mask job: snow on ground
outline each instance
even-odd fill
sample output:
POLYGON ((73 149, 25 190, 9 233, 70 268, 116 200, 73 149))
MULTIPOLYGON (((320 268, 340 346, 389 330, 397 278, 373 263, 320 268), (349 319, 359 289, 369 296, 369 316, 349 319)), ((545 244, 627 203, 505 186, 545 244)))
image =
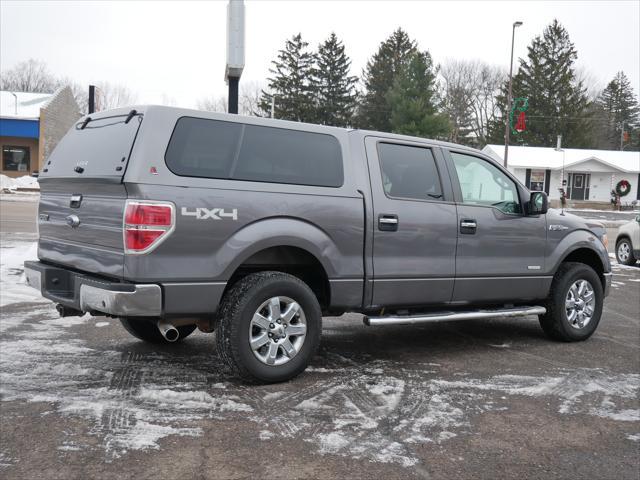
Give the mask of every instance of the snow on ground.
POLYGON ((9 177, 3 174, 0 174, 0 190, 7 190, 12 191, 16 190, 20 188, 32 188, 39 189, 37 178, 26 175, 19 177, 15 178, 9 177))
POLYGON ((38 202, 40 198, 40 192, 29 192, 15 191, 11 191, 11 193, 0 193, 0 202, 38 202))
POLYGON ((25 260, 33 260, 37 259, 37 243, 12 240, 3 240, 0 252, 0 306, 5 306, 13 303, 26 302, 35 302, 40 303, 44 302, 36 290, 26 285, 23 265, 25 260))
MULTIPOLYGON (((502 412, 514 408, 520 398, 542 399, 542 406, 566 416, 589 416, 627 424, 640 421, 637 399, 640 394, 640 376, 601 369, 551 367, 541 375, 505 374, 477 377, 463 371, 452 375, 447 365, 346 357, 325 351, 321 364, 307 370, 305 388, 299 388, 295 382, 268 386, 245 386, 230 379, 211 351, 195 338, 191 347, 151 351, 133 342, 120 348, 106 340, 97 348, 84 341, 83 329, 92 329, 105 322, 98 318, 58 318, 52 304, 15 304, 22 294, 30 302, 37 297, 19 285, 21 262, 35 253, 34 244, 14 242, 2 244, 2 288, 9 291, 0 322, 0 400, 48 403, 50 413, 84 418, 100 442, 92 446, 74 440, 73 432, 68 433, 57 447, 63 451, 90 450, 112 461, 133 450, 161 449, 161 439, 172 436, 196 437, 204 435, 202 422, 208 419, 255 424, 255 437, 269 443, 285 438, 307 443, 318 455, 335 455, 409 467, 419 462, 414 450, 418 444, 440 444, 473 434, 477 416, 487 412, 502 412)), ((0 463, 11 463, 0 451, 0 463)), ((628 434, 629 441, 638 441, 635 434, 628 434)))
POLYGON ((631 214, 635 214, 640 213, 640 209, 626 210, 619 211, 610 209, 599 209, 577 208, 565 208, 565 211, 570 212, 579 212, 602 213, 609 213, 614 212, 612 213, 631 214))

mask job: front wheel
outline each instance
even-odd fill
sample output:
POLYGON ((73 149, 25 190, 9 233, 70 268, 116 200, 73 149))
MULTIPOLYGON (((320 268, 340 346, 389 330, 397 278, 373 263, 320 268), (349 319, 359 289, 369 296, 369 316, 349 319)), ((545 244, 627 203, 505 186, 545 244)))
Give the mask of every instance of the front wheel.
POLYGON ((588 339, 595 331, 601 318, 604 297, 602 284, 597 274, 590 266, 581 263, 567 262, 561 265, 552 282, 550 293, 545 305, 547 312, 539 317, 540 324, 545 333, 551 338, 562 341, 580 341, 588 339))
POLYGON ((296 277, 280 272, 260 272, 241 279, 224 295, 218 315, 219 322, 216 334, 217 349, 224 363, 237 375, 246 380, 268 383, 281 382, 295 377, 305 369, 315 354, 319 345, 322 319, 320 306, 314 294, 306 284, 296 277))
POLYGON ((634 257, 632 245, 628 238, 622 238, 617 242, 616 247, 616 258, 618 263, 629 266, 636 264, 636 258, 634 257))

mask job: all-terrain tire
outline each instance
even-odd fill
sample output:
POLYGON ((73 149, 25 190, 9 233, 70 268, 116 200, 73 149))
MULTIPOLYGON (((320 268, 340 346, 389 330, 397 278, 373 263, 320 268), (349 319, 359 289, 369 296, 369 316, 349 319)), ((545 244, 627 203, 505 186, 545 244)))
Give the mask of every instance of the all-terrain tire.
POLYGON ((636 259, 633 252, 633 247, 629 238, 622 237, 616 244, 616 259, 618 263, 623 265, 632 266, 636 264, 636 259), (620 250, 624 247, 624 253, 620 250))
MULTIPOLYGON (((174 342, 170 342, 163 337, 156 325, 157 319, 121 317, 119 319, 123 327, 133 336, 139 339, 150 343, 163 344, 176 343, 174 342)), ((176 327, 179 333, 178 342, 190 335, 196 329, 196 325, 185 325, 176 327)))
POLYGON ((257 383, 273 383, 286 381, 303 372, 316 353, 320 342, 322 326, 322 315, 320 306, 314 293, 305 283, 298 278, 285 273, 273 271, 266 271, 249 275, 237 282, 224 296, 218 311, 218 324, 216 332, 216 342, 217 350, 224 364, 232 370, 233 374, 248 382, 257 383), (252 319, 263 303, 275 297, 286 297, 296 302, 303 311, 306 323, 306 335, 300 348, 294 356, 281 365, 269 365, 259 360, 250 345, 250 337, 252 329, 252 319))
POLYGON ((588 339, 595 331, 601 318, 604 298, 602 283, 596 272, 589 266, 582 263, 572 262, 565 262, 560 266, 553 279, 549 295, 545 303, 546 313, 539 316, 539 322, 546 335, 553 339, 566 342, 581 341, 588 339), (573 327, 568 318, 566 304, 569 291, 574 284, 581 280, 586 280, 591 285, 595 299, 595 305, 593 313, 588 323, 581 328, 573 327))

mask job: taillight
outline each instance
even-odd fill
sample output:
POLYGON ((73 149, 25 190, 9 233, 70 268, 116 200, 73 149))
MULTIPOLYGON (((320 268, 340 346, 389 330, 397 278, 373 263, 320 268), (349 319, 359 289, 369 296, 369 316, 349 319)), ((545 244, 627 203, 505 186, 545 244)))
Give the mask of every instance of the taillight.
POLYGON ((134 201, 127 201, 124 214, 124 243, 126 253, 132 253, 137 254, 149 252, 160 244, 173 230, 175 223, 175 211, 173 203, 134 201))

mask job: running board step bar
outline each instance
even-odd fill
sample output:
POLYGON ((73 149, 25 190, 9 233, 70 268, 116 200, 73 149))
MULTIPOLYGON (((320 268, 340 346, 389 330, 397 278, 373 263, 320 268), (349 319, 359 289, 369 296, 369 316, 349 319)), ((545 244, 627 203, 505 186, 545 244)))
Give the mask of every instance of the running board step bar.
POLYGON ((492 310, 460 311, 461 312, 439 312, 410 316, 389 316, 369 317, 365 316, 363 320, 364 324, 368 326, 395 325, 404 325, 423 324, 459 320, 470 320, 496 318, 504 318, 525 316, 532 315, 541 315, 546 313, 546 308, 539 306, 527 306, 523 307, 492 310))

